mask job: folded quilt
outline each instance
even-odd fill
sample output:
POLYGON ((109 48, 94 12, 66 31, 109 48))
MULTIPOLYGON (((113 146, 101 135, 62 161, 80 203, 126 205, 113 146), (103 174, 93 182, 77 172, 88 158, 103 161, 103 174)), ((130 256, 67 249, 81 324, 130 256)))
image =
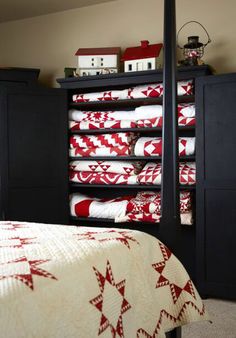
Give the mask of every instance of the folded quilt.
MULTIPOLYGON (((160 137, 140 137, 137 141, 134 148, 134 154, 137 156, 161 156, 162 154, 162 138, 160 137)), ((179 140, 179 155, 182 156, 194 155, 195 151, 195 138, 189 137, 180 137, 179 140)))
POLYGON ((158 239, 143 232, 134 230, 96 227, 83 227, 9 221, 0 223, 0 241, 1 245, 0 266, 0 325, 2 338, 47 338, 59 337, 74 338, 103 338, 107 337, 126 338, 166 338, 165 333, 179 326, 192 322, 209 319, 197 290, 183 266, 171 251, 158 239))
POLYGON ((97 111, 99 112, 91 111, 81 111, 73 109, 69 110, 69 120, 78 121, 76 122, 85 121, 95 122, 116 121, 124 121, 122 120, 131 121, 135 121, 140 119, 151 118, 162 116, 162 105, 157 105, 149 106, 147 105, 143 107, 139 107, 134 110, 120 111, 97 111))
MULTIPOLYGON (((108 91, 87 93, 77 94, 73 95, 72 98, 73 102, 82 103, 86 102, 103 101, 114 101, 128 99, 146 98, 150 98, 161 97, 163 94, 163 83, 151 83, 153 84, 148 84, 137 86, 130 88, 122 90, 114 90, 108 91)), ((177 90, 178 96, 187 95, 193 95, 193 80, 187 80, 185 81, 179 81, 177 84, 177 90)))
MULTIPOLYGON (((158 193, 147 191, 149 192, 139 192, 136 197, 130 199, 127 205, 127 212, 125 216, 121 217, 117 217, 115 220, 116 223, 125 222, 137 221, 142 222, 150 222, 159 223, 161 218, 161 194, 159 191, 158 193)), ((180 193, 180 212, 181 224, 189 225, 193 224, 192 210, 191 197, 191 193, 186 191, 180 193)))
MULTIPOLYGON (((139 120, 136 122, 137 126, 137 128, 151 128, 162 127, 163 123, 163 118, 161 117, 157 117, 159 118, 155 118, 139 120)), ((185 117, 181 116, 179 117, 178 118, 178 125, 181 126, 194 126, 196 122, 196 119, 193 117, 185 117)))
MULTIPOLYGON (((147 119, 161 117, 163 112, 163 108, 162 105, 146 105, 135 108, 135 110, 119 111, 82 111, 74 109, 69 110, 69 119, 77 122, 86 121, 94 122, 117 121, 128 120, 132 121, 136 121, 142 119, 147 119)), ((184 103, 182 104, 178 104, 178 115, 182 117, 195 117, 195 104, 184 103)))
POLYGON ((126 89, 122 90, 116 90, 99 92, 91 93, 76 94, 72 96, 72 98, 73 102, 82 103, 86 102, 101 101, 114 101, 126 99, 128 98, 128 90, 126 89))
MULTIPOLYGON (((144 185, 160 185, 161 183, 161 163, 151 162, 146 163, 146 164, 138 175, 138 180, 139 184, 144 185)), ((196 184, 196 166, 195 162, 180 162, 179 165, 179 180, 180 184, 185 185, 191 185, 196 184)))
POLYGON ((72 157, 90 157, 105 156, 110 157, 121 156, 132 155, 133 153, 133 145, 128 145, 130 146, 121 146, 111 147, 91 148, 77 148, 69 149, 69 156, 72 157))
POLYGON ((127 213, 139 214, 142 213, 152 214, 156 213, 156 214, 160 213, 161 209, 161 195, 158 191, 158 193, 146 191, 144 192, 138 192, 136 196, 130 200, 127 206, 127 213))
POLYGON ((137 136, 135 133, 129 132, 122 132, 118 133, 105 134, 93 135, 74 135, 70 137, 70 148, 95 148, 110 147, 127 146, 131 144, 136 140, 137 136))
POLYGON ((105 199, 93 198, 80 193, 76 193, 70 196, 70 210, 72 216, 83 217, 105 218, 106 219, 114 219, 117 217, 121 217, 125 216, 128 202, 132 197, 130 196, 123 197, 119 197, 114 199, 105 199))
MULTIPOLYGON (((145 191, 143 192, 138 192, 136 196, 130 200, 127 206, 127 213, 132 213, 136 214, 143 213, 160 213, 161 209, 161 193, 159 192, 156 193, 151 191, 145 191)), ((187 191, 181 191, 180 194, 180 213, 189 212, 192 210, 191 196, 191 193, 187 191)))
POLYGON ((113 184, 120 185, 118 184, 127 185, 131 185, 138 184, 137 177, 137 175, 121 174, 112 173, 100 172, 80 171, 76 171, 70 170, 69 173, 69 178, 71 182, 83 184, 104 184, 104 185, 108 184, 108 185, 113 184))
POLYGON ((135 121, 123 120, 121 121, 110 121, 100 122, 82 121, 78 122, 74 121, 69 121, 69 128, 71 131, 88 130, 110 129, 123 129, 136 128, 137 126, 135 121))
MULTIPOLYGON (((147 98, 154 98, 163 96, 163 84, 161 83, 155 83, 151 84, 147 84, 134 87, 129 89, 128 92, 128 96, 130 99, 147 98)), ((189 95, 193 95, 193 82, 192 80, 188 80, 186 81, 179 81, 177 84, 177 92, 178 96, 189 95)))
MULTIPOLYGON (((161 219, 161 215, 159 214, 143 213, 137 214, 129 213, 122 217, 115 219, 115 223, 132 222, 145 222, 156 223, 160 223, 161 219)), ((192 225, 193 223, 192 211, 187 213, 181 213, 180 216, 180 221, 182 225, 192 225)))
POLYGON ((136 161, 98 161, 94 160, 88 161, 81 161, 77 160, 75 161, 71 161, 69 164, 69 170, 80 171, 94 172, 99 173, 97 172, 104 173, 113 173, 127 175, 135 175, 139 173, 140 172, 143 165, 142 162, 136 161))

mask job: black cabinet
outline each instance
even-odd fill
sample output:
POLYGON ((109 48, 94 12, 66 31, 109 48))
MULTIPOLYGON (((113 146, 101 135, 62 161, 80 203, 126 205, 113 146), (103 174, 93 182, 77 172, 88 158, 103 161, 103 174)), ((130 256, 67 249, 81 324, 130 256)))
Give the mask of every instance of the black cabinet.
MULTIPOLYGON (((95 92, 124 89, 135 86, 150 83, 163 82, 163 70, 156 70, 154 71, 146 71, 93 76, 88 76, 76 78, 57 79, 62 88, 67 89, 69 102, 68 109, 89 110, 101 111, 106 110, 120 110, 133 109, 141 105, 162 104, 164 98, 147 98, 128 100, 87 102, 77 103, 72 103, 72 95, 80 93, 95 92)), ((137 229, 151 234, 157 237, 167 245, 183 263, 193 279, 195 278, 195 224, 192 226, 182 226, 177 223, 176 219, 170 217, 166 220, 162 218, 161 222, 158 224, 140 222, 126 223, 114 223, 114 221, 95 218, 71 217, 71 223, 76 225, 97 226, 107 226, 137 229)), ((134 186, 130 185, 123 186, 111 185, 98 185, 70 183, 70 193, 79 192, 86 194, 90 194, 97 197, 113 198, 119 196, 130 194, 135 194, 139 191, 143 191, 147 190, 156 191, 161 190, 163 186, 142 186, 138 185, 134 186)), ((142 136, 162 136, 162 127, 156 127, 154 128, 110 129, 110 131, 102 129, 88 130, 82 130, 71 132, 81 134, 96 134, 108 132, 112 132, 132 131, 142 136)), ((179 67, 177 73, 177 80, 184 80, 195 79, 200 76, 205 76, 211 73, 209 66, 203 65, 204 66, 186 67, 179 67)), ((142 156, 138 157, 134 156, 114 157, 93 157, 94 160, 116 160, 121 159, 126 160, 157 161, 161 162, 162 157, 142 156)), ((195 136, 195 126, 178 127, 179 136, 195 136)), ((195 95, 178 96, 178 102, 183 102, 190 103, 195 101, 195 95)), ((192 190, 193 202, 195 208, 195 186, 180 186, 179 189, 192 190)), ((171 174, 167 164, 164 168, 165 173, 163 181, 168 182, 171 174)), ((170 200, 173 188, 172 184, 168 184, 168 191, 166 195, 166 200, 170 200)), ((184 161, 195 161, 195 156, 185 156, 184 161)), ((168 138, 164 137, 164 147, 169 148, 168 138)), ((80 159, 85 161, 92 158, 81 157, 80 159)), ((178 166, 174 162, 175 170, 178 166)), ((169 214, 173 215, 172 210, 169 214)))
POLYGON ((206 295, 232 299, 236 299, 236 256, 235 252, 236 244, 236 134, 236 74, 229 74, 227 75, 211 76, 204 78, 199 78, 196 82, 197 126, 196 132, 197 136, 197 190, 197 222, 196 226, 197 232, 197 269, 198 285, 201 293, 206 295))
POLYGON ((57 89, 42 89, 38 87, 22 88, 11 86, 11 88, 0 87, 0 139, 1 159, 0 163, 1 177, 1 219, 12 220, 54 223, 68 223, 68 192, 67 135, 67 113, 66 104, 67 100, 65 91, 57 89))

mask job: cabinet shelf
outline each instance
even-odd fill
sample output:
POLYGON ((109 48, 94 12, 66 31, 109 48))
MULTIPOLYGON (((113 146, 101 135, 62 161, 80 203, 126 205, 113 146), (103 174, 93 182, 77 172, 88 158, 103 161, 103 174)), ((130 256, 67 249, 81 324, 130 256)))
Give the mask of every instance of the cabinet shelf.
MULTIPOLYGON (((131 185, 113 184, 93 184, 75 183, 71 182, 70 185, 71 188, 96 188, 121 189, 127 189, 146 190, 159 190, 161 189, 161 185, 142 185, 136 184, 131 185)), ((179 189, 182 190, 195 190, 195 185, 179 185, 179 189)))
POLYGON ((144 225, 155 226, 157 226, 161 223, 143 222, 128 222, 114 223, 116 222, 112 219, 101 218, 87 217, 81 217, 71 216, 71 221, 76 222, 94 223, 97 227, 97 224, 107 223, 108 225, 113 224, 115 228, 116 227, 119 228, 123 225, 125 224, 127 230, 127 225, 130 225, 130 228, 135 225, 135 227, 144 225))
MULTIPOLYGON (((162 104, 163 98, 164 97, 159 97, 155 98, 148 98, 132 99, 128 99, 112 101, 102 101, 80 102, 71 102, 70 105, 71 108, 75 108, 84 110, 91 109, 114 109, 126 107, 131 108, 133 108, 145 105, 149 105, 162 104)), ((177 101, 180 103, 190 103, 194 102, 194 95, 184 95, 182 96, 178 96, 177 101)))
MULTIPOLYGON (((102 156, 99 156, 95 157, 70 157, 70 161, 74 160, 81 161, 122 161, 120 160, 138 161, 142 160, 143 161, 150 161, 154 162, 157 161, 161 161, 162 156, 118 156, 114 157, 102 156)), ((180 162, 185 161, 195 161, 195 157, 194 155, 192 156, 182 156, 179 158, 180 162)))
MULTIPOLYGON (((162 132, 162 127, 154 127, 152 128, 148 127, 146 128, 130 128, 104 129, 92 129, 80 130, 70 131, 71 134, 94 134, 111 133, 124 132, 128 132, 145 133, 156 132, 159 134, 163 133, 162 132)), ((195 131, 195 126, 181 126, 178 128, 179 132, 191 131, 195 131)))

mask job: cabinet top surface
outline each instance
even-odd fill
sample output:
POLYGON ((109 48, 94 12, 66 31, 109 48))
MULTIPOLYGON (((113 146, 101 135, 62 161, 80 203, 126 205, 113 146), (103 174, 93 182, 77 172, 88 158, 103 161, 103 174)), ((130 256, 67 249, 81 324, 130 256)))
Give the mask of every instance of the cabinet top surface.
MULTIPOLYGON (((105 83, 108 85, 118 85, 126 83, 134 83, 137 81, 161 81, 163 74, 163 69, 158 69, 160 70, 141 71, 125 73, 126 72, 111 74, 106 74, 91 76, 76 77, 60 78, 56 80, 62 87, 67 88, 85 87, 100 86, 105 83)), ((203 75, 207 75, 211 74, 210 66, 206 65, 200 66, 193 66, 177 67, 177 76, 181 78, 188 78, 197 77, 203 75)))

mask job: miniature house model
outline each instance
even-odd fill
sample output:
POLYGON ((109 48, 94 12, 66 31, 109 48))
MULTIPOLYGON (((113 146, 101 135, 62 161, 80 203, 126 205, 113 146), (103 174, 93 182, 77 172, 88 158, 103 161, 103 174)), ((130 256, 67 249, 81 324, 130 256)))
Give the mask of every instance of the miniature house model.
POLYGON ((92 75, 96 75, 110 73, 116 73, 119 71, 120 55, 120 47, 109 47, 107 48, 82 48, 77 51, 75 55, 78 57, 78 67, 77 71, 80 76, 92 75))
POLYGON ((124 53, 122 59, 123 62, 124 60, 124 71, 127 72, 137 71, 150 70, 157 69, 162 67, 162 58, 163 44, 155 44, 149 45, 149 41, 145 40, 146 41, 141 41, 141 46, 127 48, 124 53))

